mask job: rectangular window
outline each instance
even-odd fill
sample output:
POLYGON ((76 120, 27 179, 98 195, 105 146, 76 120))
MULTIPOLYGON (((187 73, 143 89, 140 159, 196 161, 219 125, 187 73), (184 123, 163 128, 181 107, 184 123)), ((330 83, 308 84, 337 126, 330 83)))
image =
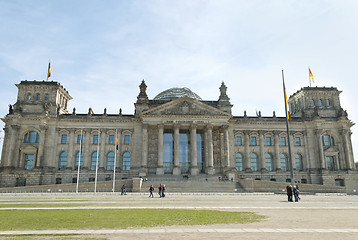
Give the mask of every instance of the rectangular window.
POLYGON ((295 137, 295 146, 301 146, 301 138, 299 137, 295 137))
POLYGON ((251 144, 252 146, 256 146, 257 144, 256 137, 251 137, 251 144))
POLYGON ((130 143, 130 136, 129 135, 125 135, 124 138, 124 144, 129 145, 130 143))
POLYGON ((280 140, 281 138, 280 145, 282 146, 286 146, 286 137, 281 137, 280 140))
POLYGON ((25 169, 28 170, 32 169, 33 168, 34 160, 34 154, 25 154, 25 169))
POLYGON ((98 144, 98 135, 93 135, 93 144, 98 144))
POLYGON ((111 144, 114 144, 114 135, 109 135, 109 142, 107 143, 111 144))
POLYGON ((271 146, 272 144, 271 137, 266 137, 266 146, 271 146))
POLYGON ((62 134, 61 137, 61 144, 67 144, 67 134, 62 134))
POLYGON ((241 136, 237 136, 236 139, 236 145, 241 146, 242 144, 242 137, 241 136))
POLYGON ((77 135, 77 144, 81 144, 81 135, 77 135))

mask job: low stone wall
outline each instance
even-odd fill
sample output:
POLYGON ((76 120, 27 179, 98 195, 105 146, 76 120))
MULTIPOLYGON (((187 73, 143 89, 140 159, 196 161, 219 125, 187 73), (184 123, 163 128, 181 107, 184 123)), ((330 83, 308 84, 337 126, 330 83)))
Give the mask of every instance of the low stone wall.
MULTIPOLYGON (((291 183, 281 182, 265 181, 259 180, 243 179, 239 179, 237 183, 238 184, 238 188, 244 191, 249 192, 267 192, 282 193, 286 193, 286 186, 291 183)), ((347 193, 346 187, 336 186, 328 186, 313 184, 304 184, 300 183, 302 184, 298 184, 301 193, 347 193)))
MULTIPOLYGON (((16 193, 47 192, 76 192, 76 183, 70 184, 62 184, 42 185, 19 187, 10 187, 0 188, 0 193, 16 193)), ((115 191, 120 192, 123 184, 127 185, 126 186, 126 191, 131 192, 140 192, 142 179, 138 178, 131 179, 115 180, 115 191)), ((113 181, 97 181, 97 192, 112 192, 113 186, 113 181)), ((94 192, 95 182, 79 182, 78 192, 94 192)))

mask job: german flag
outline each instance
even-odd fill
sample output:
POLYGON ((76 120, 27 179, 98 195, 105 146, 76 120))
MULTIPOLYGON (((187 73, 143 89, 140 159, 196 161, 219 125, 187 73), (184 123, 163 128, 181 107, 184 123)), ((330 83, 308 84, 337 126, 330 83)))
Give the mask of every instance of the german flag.
POLYGON ((51 75, 51 65, 49 61, 48 71, 47 78, 48 81, 50 79, 51 75))
POLYGON ((312 80, 313 83, 316 83, 314 81, 314 77, 309 67, 309 75, 312 80))

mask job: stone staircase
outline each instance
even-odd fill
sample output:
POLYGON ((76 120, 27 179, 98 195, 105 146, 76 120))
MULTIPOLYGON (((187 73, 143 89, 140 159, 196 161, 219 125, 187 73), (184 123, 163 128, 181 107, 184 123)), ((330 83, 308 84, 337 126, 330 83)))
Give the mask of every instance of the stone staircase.
POLYGON ((190 176, 189 179, 184 178, 181 176, 175 176, 171 175, 165 176, 157 176, 155 175, 151 176, 149 175, 146 180, 143 181, 142 185, 141 192, 148 192, 151 185, 153 185, 156 191, 157 191, 159 184, 165 184, 167 192, 180 193, 190 193, 188 192, 194 193, 215 192, 230 193, 234 193, 236 188, 236 183, 229 181, 219 181, 219 175, 209 176, 202 175, 194 176, 190 176))

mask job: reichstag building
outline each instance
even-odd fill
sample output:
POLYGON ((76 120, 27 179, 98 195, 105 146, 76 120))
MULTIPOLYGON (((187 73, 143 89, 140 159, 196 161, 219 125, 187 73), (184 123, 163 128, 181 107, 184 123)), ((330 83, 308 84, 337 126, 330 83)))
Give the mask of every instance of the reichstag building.
POLYGON ((292 147, 293 168, 296 180, 301 183, 321 184, 331 186, 338 185, 342 186, 357 175, 354 163, 351 139, 351 128, 353 124, 340 104, 340 91, 333 87, 304 87, 289 97, 290 119, 290 138, 287 137, 285 117, 276 116, 275 112, 270 116, 247 116, 245 111, 242 116, 233 116, 231 110, 233 106, 227 94, 227 88, 223 82, 219 88, 217 100, 204 100, 188 88, 173 88, 162 92, 150 100, 146 92, 147 87, 144 80, 140 83, 134 114, 122 114, 121 110, 116 114, 108 114, 105 108, 103 113, 93 113, 91 109, 85 113, 77 113, 75 108, 68 110, 69 102, 72 98, 69 93, 59 82, 49 81, 22 81, 16 85, 18 89, 17 102, 9 107, 9 113, 1 119, 5 124, 5 132, 0 169, 0 187, 70 183, 77 182, 77 171, 80 164, 80 182, 93 182, 97 171, 99 181, 112 180, 115 173, 116 179, 158 175, 184 175, 202 177, 213 175, 235 179, 244 178, 283 182, 290 181, 290 168, 288 152, 288 140, 292 147))

